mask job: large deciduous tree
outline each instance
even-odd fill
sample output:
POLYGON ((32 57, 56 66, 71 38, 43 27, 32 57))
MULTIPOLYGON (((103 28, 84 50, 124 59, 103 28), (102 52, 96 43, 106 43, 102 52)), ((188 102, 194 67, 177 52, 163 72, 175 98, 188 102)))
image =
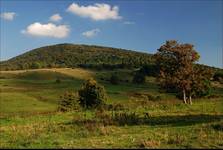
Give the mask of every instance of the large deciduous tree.
POLYGON ((183 97, 184 103, 188 103, 187 99, 191 105, 192 103, 191 96, 197 97, 198 93, 207 90, 207 86, 204 86, 210 84, 208 82, 211 76, 211 73, 205 74, 208 72, 204 70, 206 69, 202 69, 198 67, 195 67, 195 62, 199 60, 200 57, 198 53, 194 48, 195 47, 191 44, 179 44, 177 41, 173 40, 169 40, 171 41, 166 41, 166 43, 159 48, 157 53, 155 55, 156 63, 158 67, 160 72, 158 78, 159 81, 161 86, 162 87, 168 90, 169 89, 174 89, 184 96, 183 97))

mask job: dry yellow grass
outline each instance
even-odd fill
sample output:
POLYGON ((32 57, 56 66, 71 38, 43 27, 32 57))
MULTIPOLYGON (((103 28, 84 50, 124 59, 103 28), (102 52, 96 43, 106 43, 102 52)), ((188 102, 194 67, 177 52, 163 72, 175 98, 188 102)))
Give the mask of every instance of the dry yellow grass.
POLYGON ((66 75, 74 77, 80 79, 86 79, 91 77, 95 74, 93 72, 85 69, 77 68, 71 69, 73 68, 53 68, 49 69, 37 69, 21 70, 5 71, 0 71, 0 74, 16 74, 23 73, 27 71, 49 71, 61 73, 66 75))
POLYGON ((88 70, 83 69, 79 68, 72 69, 70 68, 56 68, 51 70, 68 75, 79 79, 86 79, 91 77, 95 74, 94 73, 88 70))

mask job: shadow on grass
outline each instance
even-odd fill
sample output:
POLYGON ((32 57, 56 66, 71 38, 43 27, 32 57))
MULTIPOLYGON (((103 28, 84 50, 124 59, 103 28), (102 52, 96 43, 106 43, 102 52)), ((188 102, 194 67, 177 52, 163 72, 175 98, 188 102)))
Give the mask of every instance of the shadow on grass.
POLYGON ((196 115, 172 116, 166 116, 146 117, 140 117, 136 115, 134 116, 136 117, 118 117, 118 115, 111 117, 107 117, 91 119, 83 120, 74 120, 68 124, 82 125, 87 124, 96 124, 111 125, 122 126, 127 125, 131 126, 138 125, 143 125, 158 126, 162 125, 169 126, 188 126, 197 124, 208 123, 219 121, 223 120, 223 115, 213 115, 199 114, 201 115, 196 115))
POLYGON ((212 125, 212 128, 216 130, 216 131, 220 131, 223 132, 223 123, 220 123, 212 125))
POLYGON ((211 115, 202 114, 198 115, 193 115, 175 116, 165 116, 151 117, 144 119, 144 123, 146 124, 155 126, 156 125, 161 125, 178 126, 188 126, 192 125, 205 123, 209 123, 217 121, 223 120, 223 115, 211 115))

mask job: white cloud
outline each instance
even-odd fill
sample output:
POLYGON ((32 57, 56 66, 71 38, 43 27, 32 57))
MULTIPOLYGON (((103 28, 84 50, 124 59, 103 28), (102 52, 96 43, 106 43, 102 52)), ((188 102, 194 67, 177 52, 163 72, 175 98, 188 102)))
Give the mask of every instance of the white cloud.
POLYGON ((23 35, 24 34, 40 37, 48 37, 59 38, 63 38, 67 37, 70 31, 69 27, 66 25, 58 25, 58 26, 54 24, 50 23, 46 24, 42 24, 38 22, 36 22, 34 23, 29 25, 26 29, 27 30, 22 30, 23 35))
POLYGON ((16 14, 15 12, 3 12, 5 13, 1 13, 1 18, 5 19, 6 20, 12 21, 14 18, 16 14))
POLYGON ((62 20, 62 16, 61 18, 60 14, 55 14, 50 17, 50 21, 57 22, 61 21, 62 20))
POLYGON ((102 20, 106 20, 110 19, 115 20, 123 18, 120 16, 119 15, 119 10, 118 6, 115 6, 111 7, 110 5, 106 4, 101 4, 97 3, 93 5, 85 6, 79 6, 78 4, 74 3, 72 3, 67 9, 67 11, 77 15, 81 17, 89 18, 96 21, 102 20))
POLYGON ((88 38, 91 38, 97 35, 100 31, 101 30, 97 28, 95 29, 83 32, 82 35, 88 38))
POLYGON ((130 21, 126 21, 122 24, 131 25, 135 24, 135 22, 130 21))

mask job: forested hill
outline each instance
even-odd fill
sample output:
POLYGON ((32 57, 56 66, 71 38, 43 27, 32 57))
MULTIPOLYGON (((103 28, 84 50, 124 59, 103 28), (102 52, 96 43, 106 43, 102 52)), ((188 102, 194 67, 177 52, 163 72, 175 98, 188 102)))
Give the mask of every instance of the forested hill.
POLYGON ((29 69, 41 68, 62 67, 87 67, 108 68, 106 69, 113 68, 122 68, 129 67, 127 68, 135 67, 139 66, 143 64, 148 64, 153 63, 152 54, 150 54, 122 49, 107 47, 87 45, 63 44, 58 44, 56 45, 47 46, 35 49, 18 56, 5 61, 0 62, 1 70, 6 70, 29 69))

